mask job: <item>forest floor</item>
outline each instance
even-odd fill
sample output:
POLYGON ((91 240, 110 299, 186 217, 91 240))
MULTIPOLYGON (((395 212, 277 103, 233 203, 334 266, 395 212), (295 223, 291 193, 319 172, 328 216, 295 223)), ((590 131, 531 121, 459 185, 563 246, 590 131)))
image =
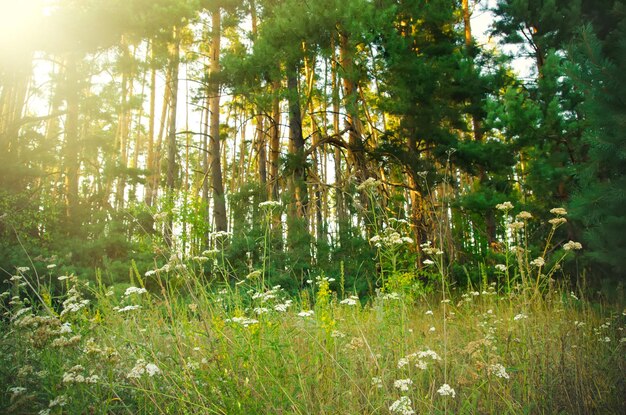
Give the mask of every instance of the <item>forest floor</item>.
POLYGON ((60 276, 65 294, 52 298, 45 286, 36 286, 25 269, 19 269, 9 290, 2 294, 5 308, 0 341, 0 413, 21 414, 431 414, 557 414, 626 413, 625 313, 622 293, 618 300, 588 299, 583 291, 552 287, 538 293, 521 285, 507 292, 492 283, 479 287, 440 289, 428 294, 386 289, 365 300, 343 289, 341 282, 319 277, 294 297, 278 287, 265 287, 258 272, 238 285, 205 286, 191 275, 181 274, 156 290, 147 291, 138 278, 133 286, 111 287, 82 281, 73 276, 60 276))

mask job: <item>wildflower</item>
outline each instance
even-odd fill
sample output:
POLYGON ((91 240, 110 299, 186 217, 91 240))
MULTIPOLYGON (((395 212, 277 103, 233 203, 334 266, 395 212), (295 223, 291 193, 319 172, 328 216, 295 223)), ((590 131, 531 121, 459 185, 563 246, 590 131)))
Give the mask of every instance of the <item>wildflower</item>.
POLYGON ((422 370, 426 370, 428 367, 426 362, 418 359, 418 360, 415 365, 415 367, 422 370))
POLYGON ((237 323, 247 328, 248 326, 259 323, 257 322, 259 321, 255 319, 251 319, 244 317, 234 317, 230 319, 226 319, 225 322, 232 322, 237 323))
POLYGON ((408 391, 409 387, 409 386, 413 384, 412 380, 409 378, 405 379, 401 379, 394 381, 394 387, 400 390, 401 391, 408 391))
POLYGON ((357 186, 357 191, 362 191, 367 190, 374 189, 380 185, 380 184, 381 183, 372 177, 370 177, 363 182, 357 186))
POLYGON ((516 218, 519 219, 525 220, 530 219, 532 218, 532 214, 526 211, 522 211, 516 215, 516 218))
POLYGON ((131 295, 134 294, 140 295, 147 292, 146 288, 130 287, 128 288, 127 288, 124 294, 126 297, 131 295))
POLYGON ((506 265, 502 264, 498 264, 494 266, 496 270, 501 272, 505 272, 507 269, 506 265))
POLYGON ((168 212, 161 212, 153 215, 153 219, 158 222, 158 221, 162 221, 168 218, 168 212))
POLYGON ((27 388, 23 387, 15 386, 17 387, 13 387, 9 388, 9 391, 15 396, 23 394, 25 391, 26 393, 27 388))
POLYGON ((412 403, 410 398, 406 396, 402 396, 399 400, 394 401, 389 407, 389 411, 393 413, 397 413, 403 415, 412 415, 416 412, 411 408, 412 403))
POLYGON ((496 209, 504 211, 507 211, 513 209, 514 206, 513 206, 511 202, 507 201, 506 202, 499 204, 496 205, 496 209))
POLYGON ((575 327, 579 328, 583 327, 586 323, 582 321, 574 321, 574 323, 575 327))
POLYGON ((281 203, 278 201, 273 201, 269 200, 271 201, 266 201, 259 203, 259 207, 262 208, 272 209, 281 206, 281 203))
POLYGON ((494 364, 489 367, 489 373, 495 375, 495 376, 500 378, 509 379, 510 377, 508 373, 506 372, 506 368, 502 365, 498 363, 499 364, 494 364))
POLYGON ((404 357, 400 359, 399 360, 397 366, 399 369, 403 367, 408 365, 410 363, 408 358, 404 357))
POLYGON ((545 260, 541 257, 537 257, 537 258, 532 261, 531 260, 531 265, 533 265, 537 267, 543 267, 541 266, 545 265, 545 260))
POLYGON ((570 292, 570 297, 576 300, 580 300, 579 299, 574 293, 575 292, 570 292))
POLYGON ((523 313, 518 313, 520 314, 515 315, 513 319, 515 321, 517 321, 523 319, 527 319, 528 317, 529 316, 523 313))
POLYGON ((508 227, 512 230, 519 230, 524 228, 525 224, 523 222, 519 222, 517 221, 509 224, 508 227))
POLYGON ((582 249, 582 244, 578 242, 575 242, 570 240, 570 241, 566 243, 563 245, 563 249, 567 251, 572 250, 578 250, 582 249))
POLYGON ((17 267, 16 270, 21 273, 27 272, 31 269, 28 267, 17 267))
POLYGON ((567 215, 567 211, 563 208, 554 208, 550 210, 550 213, 557 215, 562 215, 560 216, 567 215))
POLYGON ((400 299, 400 295, 396 292, 393 292, 389 293, 383 294, 381 298, 384 300, 398 300, 400 299))
POLYGON ((435 332, 436 330, 434 326, 431 326, 429 329, 430 332, 435 332))
POLYGON ((64 395, 59 395, 53 400, 49 402, 49 408, 52 408, 56 406, 65 406, 68 402, 67 397, 64 395))
POLYGON ((429 259, 427 259, 423 261, 423 264, 427 266, 429 266, 435 264, 435 262, 429 259))
POLYGON ((40 410, 38 413, 38 415, 49 415, 51 411, 49 408, 48 409, 40 410))
POLYGON ((346 334, 342 332, 337 330, 333 330, 331 334, 331 337, 334 338, 343 338, 347 335, 346 334))
POLYGON ((344 304, 350 306, 354 306, 357 304, 358 298, 357 296, 351 296, 341 301, 340 300, 340 304, 344 304))
POLYGON ((54 264, 50 264, 45 268, 50 269, 52 269, 56 267, 58 265, 54 264))
POLYGON ((611 339, 607 336, 603 338, 599 338, 598 341, 601 342, 607 343, 611 342, 611 339))
POLYGON ((371 385, 377 387, 377 388, 381 388, 383 387, 383 383, 381 378, 379 377, 373 377, 371 381, 371 385))
POLYGON ((139 305, 131 305, 121 308, 115 307, 114 310, 115 310, 119 313, 124 313, 128 311, 137 310, 135 309, 139 309, 142 307, 139 305))
POLYGON ((433 311, 431 310, 427 310, 425 313, 425 315, 433 315, 433 311))
POLYGON ((253 310, 255 314, 259 315, 264 314, 269 312, 269 309, 264 307, 257 307, 253 310))
POLYGON ((23 279, 24 278, 20 275, 13 275, 10 279, 10 281, 18 281, 23 279))
POLYGON ((138 379, 142 377, 142 375, 147 374, 150 378, 162 372, 155 364, 151 363, 146 363, 144 359, 138 359, 135 366, 131 370, 127 375, 127 378, 138 379))
POLYGON ((314 314, 314 310, 310 310, 304 311, 304 310, 296 314, 300 317, 309 317, 313 315, 314 314))
POLYGON ((557 227, 562 224, 567 222, 567 219, 562 217, 559 217, 551 219, 548 222, 554 226, 552 227, 557 227))
POLYGON ((429 349, 423 351, 421 351, 416 354, 417 357, 421 359, 428 357, 432 359, 433 360, 441 360, 441 357, 435 352, 429 349))
POLYGON ((408 237, 402 237, 402 241, 409 244, 413 244, 414 242, 414 240, 412 238, 408 237))
POLYGON ((274 307, 275 310, 281 312, 286 312, 288 308, 292 303, 292 300, 286 300, 285 303, 280 304, 276 304, 274 307))
POLYGON ((452 388, 447 384, 443 384, 437 391, 441 396, 451 396, 453 399, 456 395, 456 393, 454 389, 452 388))

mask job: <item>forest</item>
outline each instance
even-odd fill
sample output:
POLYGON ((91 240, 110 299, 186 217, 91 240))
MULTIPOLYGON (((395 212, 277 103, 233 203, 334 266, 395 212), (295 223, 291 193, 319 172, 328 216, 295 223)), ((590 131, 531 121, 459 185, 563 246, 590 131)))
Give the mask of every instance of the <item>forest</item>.
POLYGON ((1 329, 0 413, 215 413, 219 414, 534 413, 623 413, 626 388, 624 351, 626 250, 626 4, 617 0, 0 0, 0 292, 1 329))

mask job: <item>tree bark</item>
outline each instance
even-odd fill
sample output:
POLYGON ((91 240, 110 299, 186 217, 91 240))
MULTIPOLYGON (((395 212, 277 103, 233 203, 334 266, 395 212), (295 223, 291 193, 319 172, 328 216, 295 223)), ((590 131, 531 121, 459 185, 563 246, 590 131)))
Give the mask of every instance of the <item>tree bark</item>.
MULTIPOLYGON (((210 146, 211 186, 213 190, 213 213, 215 228, 216 231, 227 231, 227 219, 221 161, 220 124, 220 85, 217 79, 211 79, 209 87, 210 134, 210 146)), ((210 73, 213 78, 220 73, 220 64, 219 60, 220 54, 221 27, 221 12, 219 8, 212 13, 211 44, 211 56, 210 73)))

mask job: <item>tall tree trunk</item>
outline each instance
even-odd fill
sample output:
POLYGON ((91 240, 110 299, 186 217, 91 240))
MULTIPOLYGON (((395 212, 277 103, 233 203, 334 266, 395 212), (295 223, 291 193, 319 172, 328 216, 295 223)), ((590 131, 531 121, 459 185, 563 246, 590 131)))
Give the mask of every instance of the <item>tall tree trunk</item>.
MULTIPOLYGON (((149 111, 148 132, 147 155, 146 169, 149 171, 146 179, 145 202, 148 206, 152 206, 153 202, 155 166, 156 157, 155 156, 155 126, 156 104, 156 67, 154 66, 154 62, 151 62, 150 77, 150 92, 149 111)), ((152 41, 150 46, 151 52, 151 59, 154 60, 154 44, 152 41)))
POLYGON ((180 41, 178 29, 175 27, 174 32, 175 37, 172 51, 170 55, 171 77, 168 86, 170 90, 170 105, 168 125, 167 148, 167 169, 166 184, 167 198, 168 218, 164 234, 166 243, 169 247, 173 247, 173 215, 172 210, 174 206, 176 179, 178 174, 176 160, 177 154, 176 131, 177 112, 178 90, 178 76, 180 60, 179 54, 180 52, 180 41))
MULTIPOLYGON (((462 0, 462 9, 464 25, 464 35, 465 45, 469 55, 470 50, 473 45, 473 42, 471 28, 471 14, 469 8, 469 0, 462 0)), ((485 229, 489 246, 492 246, 496 240, 496 226, 495 213, 493 209, 488 209, 485 213, 485 229)), ((482 121, 480 117, 477 113, 477 106, 480 104, 474 100, 472 103, 472 113, 471 115, 474 140, 479 143, 483 142, 483 137, 484 133, 482 127, 482 121)), ((489 179, 483 165, 478 165, 478 178, 481 186, 487 186, 489 179)))
POLYGON ((68 234, 74 234, 78 231, 80 223, 78 218, 79 210, 79 173, 80 163, 79 156, 80 152, 79 131, 80 94, 81 82, 78 70, 78 66, 80 61, 79 57, 74 54, 70 54, 66 62, 65 80, 66 84, 66 97, 67 115, 65 124, 64 139, 64 158, 66 210, 67 230, 68 234))
MULTIPOLYGON (((213 212, 215 227, 215 231, 227 231, 227 219, 221 162, 220 139, 220 110, 219 106, 220 102, 220 84, 216 79, 212 79, 209 88, 210 130, 211 182, 213 193, 213 212)), ((211 59, 210 72, 212 77, 218 75, 220 71, 220 64, 219 60, 220 54, 221 26, 221 11, 219 8, 212 13, 211 44, 211 59)))

